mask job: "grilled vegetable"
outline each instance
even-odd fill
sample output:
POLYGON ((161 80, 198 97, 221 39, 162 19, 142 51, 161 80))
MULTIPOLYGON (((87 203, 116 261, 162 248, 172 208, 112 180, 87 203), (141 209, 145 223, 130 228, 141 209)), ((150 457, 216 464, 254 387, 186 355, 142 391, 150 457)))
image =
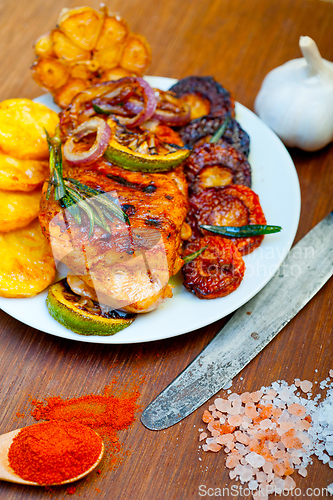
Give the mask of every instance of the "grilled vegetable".
POLYGON ((119 127, 115 121, 111 119, 107 120, 112 132, 112 136, 108 147, 104 155, 106 159, 119 166, 127 170, 147 172, 161 172, 168 171, 181 164, 190 155, 190 150, 182 147, 159 140, 159 137, 150 130, 142 131, 139 130, 135 133, 128 132, 124 127, 119 127))
MULTIPOLYGON (((194 236, 199 237, 206 234, 202 226, 230 226, 265 225, 266 220, 260 204, 259 197, 249 188, 245 186, 232 184, 227 186, 219 188, 208 188, 200 192, 193 194, 190 198, 190 207, 188 215, 188 221, 191 225, 194 236)), ((242 255, 250 253, 261 244, 264 237, 262 234, 254 236, 232 238, 232 240, 239 250, 242 255)))
POLYGON ((182 271, 184 278, 184 286, 193 293, 200 299, 212 299, 225 296, 234 291, 240 284, 243 278, 245 270, 245 265, 240 253, 237 248, 230 240, 214 236, 206 236, 187 245, 183 257, 184 259, 195 252, 197 255, 195 259, 183 266, 182 271))
POLYGON ((187 161, 185 167, 185 172, 192 191, 196 191, 200 188, 216 187, 231 184, 240 184, 251 187, 251 167, 245 156, 240 153, 234 148, 226 143, 220 144, 210 144, 206 143, 196 147, 187 161))
POLYGON ((190 76, 178 81, 177 83, 170 88, 178 97, 182 97, 189 105, 192 111, 191 115, 191 119, 197 118, 202 116, 209 115, 215 116, 228 115, 234 117, 234 102, 229 92, 225 89, 213 78, 209 76, 203 77, 190 76))
MULTIPOLYGON (((218 130, 225 120, 225 116, 212 116, 204 116, 191 121, 190 123, 182 127, 179 131, 181 137, 185 145, 191 146, 198 145, 198 146, 203 142, 209 142, 211 137, 218 130)), ((241 153, 248 157, 250 146, 250 139, 248 135, 234 118, 230 118, 224 133, 220 140, 228 143, 241 153)))
POLYGON ((49 287, 46 303, 49 312, 54 319, 67 328, 76 333, 83 335, 99 335, 104 336, 109 335, 113 335, 127 327, 135 320, 136 314, 122 312, 102 307, 97 303, 91 300, 75 294, 68 285, 65 278, 49 287))

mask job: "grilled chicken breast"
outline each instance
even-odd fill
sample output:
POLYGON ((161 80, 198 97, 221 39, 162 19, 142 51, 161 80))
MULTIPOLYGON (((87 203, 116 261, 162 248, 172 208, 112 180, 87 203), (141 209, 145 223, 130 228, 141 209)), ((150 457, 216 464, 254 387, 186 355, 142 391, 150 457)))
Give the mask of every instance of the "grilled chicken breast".
POLYGON ((99 191, 108 193, 118 200, 119 205, 129 218, 131 226, 116 218, 109 222, 110 233, 95 225, 92 235, 89 238, 89 220, 82 212, 82 222, 79 226, 67 210, 62 210, 59 203, 55 201, 53 195, 47 201, 45 184, 41 205, 40 223, 45 236, 50 240, 56 259, 66 264, 73 274, 82 280, 85 293, 105 304, 132 312, 147 312, 155 308, 167 298, 173 295, 168 281, 170 277, 178 272, 182 265, 181 252, 181 229, 186 217, 188 206, 187 183, 181 166, 167 173, 152 173, 132 172, 113 165, 101 158, 93 164, 86 166, 74 167, 64 162, 64 177, 71 178, 99 191))

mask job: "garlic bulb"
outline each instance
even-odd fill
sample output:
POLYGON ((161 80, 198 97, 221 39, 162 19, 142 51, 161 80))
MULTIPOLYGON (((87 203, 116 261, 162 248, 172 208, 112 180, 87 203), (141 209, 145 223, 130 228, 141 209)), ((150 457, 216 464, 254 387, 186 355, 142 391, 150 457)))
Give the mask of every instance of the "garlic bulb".
POLYGON ((315 151, 325 146, 333 140, 333 63, 325 60, 321 56, 315 43, 309 36, 301 36, 299 44, 304 57, 292 60, 276 68, 266 75, 255 101, 254 107, 256 112, 265 123, 270 126, 287 146, 295 146, 308 151, 315 151))

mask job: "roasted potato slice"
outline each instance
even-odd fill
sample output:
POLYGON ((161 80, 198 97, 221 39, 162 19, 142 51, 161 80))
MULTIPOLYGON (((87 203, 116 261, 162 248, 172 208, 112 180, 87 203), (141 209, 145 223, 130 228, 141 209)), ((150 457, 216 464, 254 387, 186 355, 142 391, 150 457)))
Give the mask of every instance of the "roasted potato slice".
POLYGON ((38 216, 41 196, 41 188, 30 192, 0 191, 0 232, 6 232, 21 228, 27 225, 38 216))
POLYGON ((0 233, 0 258, 1 262, 0 273, 0 296, 11 298, 23 298, 33 296, 41 292, 49 285, 53 282, 55 275, 55 266, 51 248, 43 235, 39 225, 38 219, 34 219, 27 227, 6 233, 0 233))
POLYGON ((106 7, 101 5, 101 14, 89 7, 82 7, 71 9, 63 9, 60 14, 57 27, 47 34, 40 37, 35 44, 35 51, 37 58, 32 66, 33 77, 37 84, 52 92, 58 105, 66 109, 74 96, 85 88, 92 86, 95 82, 106 81, 109 77, 113 80, 125 76, 142 76, 151 62, 151 48, 144 37, 131 33, 125 20, 118 16, 110 15, 106 7))
POLYGON ((83 50, 90 51, 95 47, 98 36, 102 27, 103 19, 102 15, 100 14, 92 8, 88 7, 80 7, 82 8, 70 9, 63 9, 60 13, 58 21, 58 25, 60 29, 72 42, 83 50))
POLYGON ((0 152, 0 189, 7 191, 31 191, 42 185, 42 184, 47 177, 49 170, 48 161, 26 160, 20 160, 0 152))
POLYGON ((44 160, 48 158, 48 147, 46 139, 45 128, 50 135, 54 135, 55 129, 59 122, 58 114, 41 104, 36 103, 28 99, 9 99, 0 103, 0 147, 3 152, 16 158, 28 160, 44 160))

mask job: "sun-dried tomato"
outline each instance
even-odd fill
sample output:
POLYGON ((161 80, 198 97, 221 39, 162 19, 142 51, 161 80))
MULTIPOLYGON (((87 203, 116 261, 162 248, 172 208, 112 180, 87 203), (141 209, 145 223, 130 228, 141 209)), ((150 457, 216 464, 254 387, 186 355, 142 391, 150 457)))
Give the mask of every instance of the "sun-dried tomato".
MULTIPOLYGON (((208 233, 199 227, 203 224, 222 226, 241 226, 255 224, 266 224, 266 219, 260 204, 258 195, 249 188, 245 186, 232 184, 224 187, 216 188, 214 187, 205 189, 191 196, 189 202, 188 222, 191 225, 193 236, 198 237, 208 233)), ((250 253, 259 246, 264 237, 263 235, 243 238, 230 238, 238 248, 242 255, 250 253)))
POLYGON ((195 259, 183 266, 182 270, 184 277, 184 286, 193 293, 200 299, 212 299, 225 296, 234 291, 240 284, 243 278, 245 269, 245 265, 240 253, 235 245, 228 239, 222 238, 218 236, 205 236, 187 244, 183 256, 191 254, 206 246, 208 247, 195 259))
MULTIPOLYGON (((223 172, 230 172, 230 180, 228 183, 245 185, 251 187, 251 167, 245 156, 227 143, 219 144, 206 143, 201 146, 196 147, 187 160, 185 166, 186 177, 190 184, 190 189, 195 192, 198 188, 207 187, 211 187, 208 185, 204 185, 201 178, 203 174, 202 170, 207 167, 216 166, 223 172)), ((218 185, 225 185, 224 182, 218 185)), ((212 184, 213 188, 217 184, 212 184)))

